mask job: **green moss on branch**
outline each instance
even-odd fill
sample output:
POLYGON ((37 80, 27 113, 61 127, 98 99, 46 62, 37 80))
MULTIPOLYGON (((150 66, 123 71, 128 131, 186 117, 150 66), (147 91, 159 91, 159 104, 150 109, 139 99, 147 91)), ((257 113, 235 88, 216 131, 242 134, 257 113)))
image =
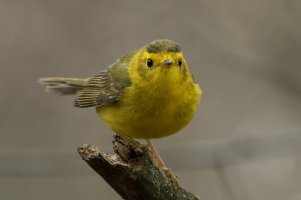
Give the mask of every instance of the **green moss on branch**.
POLYGON ((108 154, 100 150, 94 146, 85 144, 78 148, 78 151, 81 156, 90 166, 93 169, 108 182, 123 199, 130 200, 139 200, 143 199, 148 200, 198 200, 199 198, 178 185, 177 183, 157 167, 152 160, 147 150, 148 149, 138 142, 128 137, 116 135, 114 137, 113 143, 115 154, 108 154))

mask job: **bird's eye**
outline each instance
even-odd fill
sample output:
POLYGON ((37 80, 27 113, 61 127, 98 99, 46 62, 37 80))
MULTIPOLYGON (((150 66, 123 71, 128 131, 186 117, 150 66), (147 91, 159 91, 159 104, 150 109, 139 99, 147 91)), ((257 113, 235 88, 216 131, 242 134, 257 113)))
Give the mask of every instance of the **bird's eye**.
POLYGON ((147 60, 147 65, 149 68, 153 66, 153 60, 149 58, 147 60))
POLYGON ((180 57, 178 60, 178 65, 181 66, 182 64, 182 59, 180 57))

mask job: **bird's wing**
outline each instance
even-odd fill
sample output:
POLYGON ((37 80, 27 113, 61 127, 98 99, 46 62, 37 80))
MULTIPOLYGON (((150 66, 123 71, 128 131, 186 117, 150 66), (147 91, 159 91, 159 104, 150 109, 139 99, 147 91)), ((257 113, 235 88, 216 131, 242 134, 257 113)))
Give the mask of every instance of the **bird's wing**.
POLYGON ((132 56, 136 52, 132 52, 118 60, 107 69, 102 71, 93 77, 89 79, 87 84, 82 90, 78 96, 75 101, 75 107, 92 107, 97 106, 108 105, 118 101, 120 98, 124 89, 132 84, 128 72, 128 63, 132 56))

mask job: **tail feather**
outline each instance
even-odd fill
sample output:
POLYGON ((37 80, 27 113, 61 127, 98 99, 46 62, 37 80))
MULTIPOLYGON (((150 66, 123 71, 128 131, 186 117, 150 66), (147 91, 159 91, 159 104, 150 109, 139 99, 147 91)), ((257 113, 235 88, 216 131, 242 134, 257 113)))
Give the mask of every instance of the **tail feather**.
POLYGON ((37 81, 40 83, 46 86, 46 91, 54 94, 63 95, 72 95, 76 94, 82 90, 87 84, 88 83, 88 79, 71 78, 55 77, 49 77, 45 78, 41 78, 37 81))

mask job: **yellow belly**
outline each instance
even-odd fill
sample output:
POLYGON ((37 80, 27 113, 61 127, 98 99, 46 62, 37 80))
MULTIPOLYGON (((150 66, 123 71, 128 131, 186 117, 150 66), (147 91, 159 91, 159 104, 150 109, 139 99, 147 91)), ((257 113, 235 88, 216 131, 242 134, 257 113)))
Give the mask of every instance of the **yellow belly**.
POLYGON ((164 137, 176 133, 190 122, 196 112, 200 99, 201 91, 198 85, 193 83, 188 86, 180 86, 176 88, 172 88, 167 92, 158 93, 158 91, 139 91, 139 89, 132 87, 126 88, 119 102, 110 105, 97 107, 96 110, 98 115, 111 129, 120 134, 129 136, 135 138, 147 139, 164 137))

